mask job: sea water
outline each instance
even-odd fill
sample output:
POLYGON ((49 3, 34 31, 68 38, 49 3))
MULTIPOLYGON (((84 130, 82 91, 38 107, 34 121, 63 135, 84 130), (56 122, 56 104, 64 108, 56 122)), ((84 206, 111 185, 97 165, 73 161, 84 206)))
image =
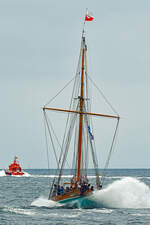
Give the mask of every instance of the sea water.
MULTIPOLYGON (((0 170, 0 225, 7 224, 15 225, 20 224, 27 224, 31 225, 36 224, 67 224, 72 225, 79 224, 86 224, 91 225, 95 224, 114 225, 125 225, 130 224, 134 225, 139 224, 150 224, 150 169, 111 169, 107 171, 107 175, 103 189, 99 191, 94 191, 93 195, 89 197, 86 203, 82 205, 78 202, 74 202, 73 204, 61 204, 48 200, 48 196, 50 185, 53 179, 55 171, 53 170, 40 170, 26 170, 26 176, 22 177, 17 177, 5 176, 4 171, 0 170)), ((95 178, 92 171, 89 171, 89 182, 93 185, 95 178)), ((71 176, 69 171, 65 170, 64 181, 69 181, 71 176)))

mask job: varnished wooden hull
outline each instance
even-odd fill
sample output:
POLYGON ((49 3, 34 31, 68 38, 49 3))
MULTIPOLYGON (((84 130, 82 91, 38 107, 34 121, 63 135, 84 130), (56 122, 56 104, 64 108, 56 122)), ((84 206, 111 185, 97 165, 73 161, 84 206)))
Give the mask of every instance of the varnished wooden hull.
POLYGON ((52 200, 53 200, 60 203, 68 203, 78 200, 79 202, 83 200, 83 198, 90 196, 92 193, 92 192, 93 191, 89 190, 85 192, 81 195, 80 190, 74 190, 72 191, 71 191, 62 195, 59 195, 52 198, 52 200))

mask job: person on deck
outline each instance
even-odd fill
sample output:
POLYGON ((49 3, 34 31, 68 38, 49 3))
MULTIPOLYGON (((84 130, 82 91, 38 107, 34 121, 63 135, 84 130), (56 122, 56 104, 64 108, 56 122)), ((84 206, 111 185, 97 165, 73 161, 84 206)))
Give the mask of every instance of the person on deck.
POLYGON ((91 191, 94 191, 94 186, 91 186, 91 191))
POLYGON ((60 193, 61 195, 64 194, 64 187, 62 185, 60 188, 60 193))
POLYGON ((100 182, 99 186, 99 189, 102 189, 102 184, 100 182))
POLYGON ((61 189, 59 184, 57 190, 57 195, 60 195, 61 193, 61 189))
POLYGON ((68 191, 70 190, 68 186, 66 188, 66 192, 70 192, 68 191))

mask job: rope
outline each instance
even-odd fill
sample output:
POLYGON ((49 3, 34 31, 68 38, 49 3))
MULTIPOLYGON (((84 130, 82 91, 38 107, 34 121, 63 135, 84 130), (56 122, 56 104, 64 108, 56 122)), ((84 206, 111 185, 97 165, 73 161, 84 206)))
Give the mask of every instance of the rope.
POLYGON ((118 133, 119 121, 119 120, 118 118, 117 124, 115 129, 115 133, 114 133, 112 142, 109 153, 108 158, 107 158, 103 172, 102 179, 102 185, 104 182, 104 180, 106 176, 106 170, 108 167, 112 152, 113 152, 115 140, 116 140, 116 137, 118 133))
MULTIPOLYGON (((79 87, 79 83, 78 79, 80 72, 79 73, 80 65, 81 51, 80 52, 78 63, 78 65, 76 73, 75 80, 73 88, 73 90, 70 103, 69 109, 71 109, 72 104, 74 109, 75 106, 75 103, 73 103, 73 97, 76 91, 77 94, 77 87, 79 87)), ((71 116, 70 120, 72 120, 71 118, 73 118, 73 115, 70 116, 69 112, 68 115, 66 123, 64 135, 62 145, 63 146, 65 141, 67 130, 68 125, 69 121, 69 116, 70 118, 71 116)), ((62 146, 62 151, 60 155, 59 161, 60 163, 63 153, 63 148, 62 146)), ((82 44, 81 42, 81 46, 82 48, 82 44)))
POLYGON ((74 80, 76 76, 72 78, 60 91, 52 98, 43 106, 48 106, 46 105, 50 104, 50 102, 52 102, 64 89, 74 80))
POLYGON ((50 130, 49 126, 46 115, 45 111, 44 110, 44 115, 46 123, 48 130, 50 138, 54 152, 55 157, 57 164, 58 169, 59 167, 59 163, 57 157, 56 151, 54 145, 54 144, 50 130))
POLYGON ((44 116, 43 114, 44 126, 45 134, 46 146, 47 160, 48 166, 48 170, 49 168, 49 160, 48 147, 47 135, 46 130, 46 122, 44 118, 44 116))
POLYGON ((70 127, 68 131, 68 133, 65 144, 65 149, 64 156, 62 162, 62 164, 60 170, 60 174, 58 180, 58 185, 61 178, 62 172, 62 170, 64 167, 65 162, 68 152, 71 139, 72 133, 74 126, 77 115, 74 115, 72 122, 70 123, 70 127))
MULTIPOLYGON (((50 126, 54 136, 60 148, 60 152, 62 148, 62 147, 58 139, 57 135, 56 135, 51 122, 49 118, 47 116, 48 123, 50 126)), ((68 161, 66 161, 68 165, 68 167, 70 167, 68 161)), ((46 114, 46 113, 45 112, 45 114, 46 114)))
POLYGON ((95 83, 92 79, 88 76, 89 79, 100 93, 101 95, 104 99, 106 103, 107 103, 114 113, 116 113, 119 117, 119 114, 118 113, 108 100, 105 96, 104 94, 95 83))

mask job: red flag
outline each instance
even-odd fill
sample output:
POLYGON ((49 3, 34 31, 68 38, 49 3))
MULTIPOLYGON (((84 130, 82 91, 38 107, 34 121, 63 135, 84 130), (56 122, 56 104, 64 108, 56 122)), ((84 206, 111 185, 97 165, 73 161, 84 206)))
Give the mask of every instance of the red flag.
POLYGON ((93 21, 94 19, 94 18, 91 13, 89 14, 88 12, 85 16, 85 21, 93 21))

